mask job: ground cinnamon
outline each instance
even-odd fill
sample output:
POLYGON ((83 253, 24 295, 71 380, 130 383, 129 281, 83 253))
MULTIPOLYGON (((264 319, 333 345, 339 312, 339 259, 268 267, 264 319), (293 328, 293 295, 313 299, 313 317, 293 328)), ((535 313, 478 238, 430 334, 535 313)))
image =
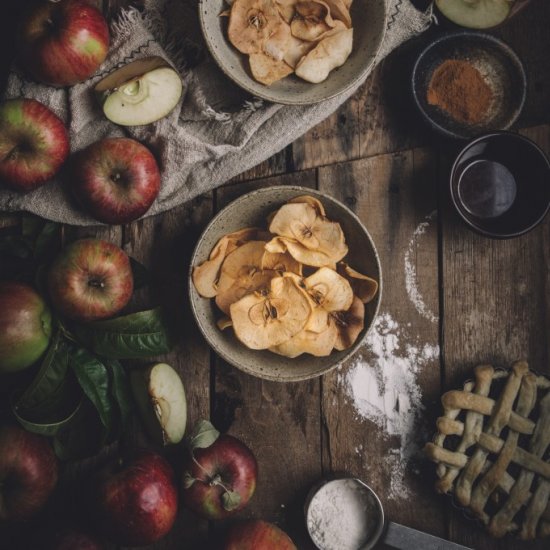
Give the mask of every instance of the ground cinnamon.
POLYGON ((479 124, 486 116, 493 99, 493 92, 478 70, 469 61, 448 59, 435 69, 428 87, 427 99, 429 104, 437 106, 445 111, 458 122, 470 124, 479 124))

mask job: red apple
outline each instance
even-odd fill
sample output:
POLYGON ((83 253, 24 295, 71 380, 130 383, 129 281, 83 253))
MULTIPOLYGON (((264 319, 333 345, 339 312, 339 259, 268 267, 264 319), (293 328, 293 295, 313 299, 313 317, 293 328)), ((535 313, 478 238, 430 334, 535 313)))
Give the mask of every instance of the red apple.
POLYGON ((145 146, 134 140, 126 138, 108 138, 92 144, 75 156, 69 184, 73 189, 76 199, 87 212, 100 222, 111 224, 121 224, 130 222, 142 216, 150 207, 159 193, 161 180, 158 165, 153 155, 145 146))
POLYGON ((97 239, 81 239, 68 245, 53 262, 48 274, 48 289, 53 304, 62 314, 71 319, 79 321, 92 321, 110 317, 117 313, 128 303, 133 291, 133 277, 128 256, 118 247, 108 242, 97 239))
POLYGON ((104 550, 104 546, 94 537, 88 534, 72 529, 67 529, 57 535, 52 544, 48 546, 48 550, 104 550))
POLYGON ((28 192, 42 185, 52 178, 59 170, 69 154, 69 140, 67 131, 64 124, 59 117, 43 104, 33 99, 19 98, 5 101, 0 104, 0 182, 5 184, 20 192, 28 192))
POLYGON ((50 311, 43 299, 29 286, 21 282, 0 282, 0 373, 10 373, 27 368, 40 358, 47 348, 49 344, 52 332, 50 311))
POLYGON ((54 86, 71 86, 88 78, 95 73, 107 56, 109 45, 109 32, 106 20, 98 9, 85 0, 57 0, 55 1, 43 1, 32 8, 24 19, 20 31, 20 60, 23 67, 29 74, 40 82, 54 86))
POLYGON ((255 491, 257 476, 257 462, 250 449, 238 439, 229 435, 221 435, 208 448, 197 448, 190 454, 184 469, 183 490, 183 500, 186 506, 200 515, 209 519, 221 519, 232 515, 246 506, 255 491))
POLYGON ((287 534, 274 524, 259 520, 250 520, 237 523, 230 529, 226 538, 223 550, 298 550, 287 534))
POLYGON ((96 502, 96 518, 98 525, 109 539, 118 544, 125 546, 143 546, 151 544, 166 535, 173 526, 177 514, 178 504, 178 493, 174 481, 173 470, 166 460, 156 453, 149 451, 140 451, 126 462, 117 462, 102 472, 97 489, 96 502))
POLYGON ((5 425, 0 428, 0 520, 7 521, 17 521, 29 519, 42 508, 53 491, 58 479, 58 469, 57 460, 48 442, 44 437, 30 433, 17 426, 11 425, 5 425))

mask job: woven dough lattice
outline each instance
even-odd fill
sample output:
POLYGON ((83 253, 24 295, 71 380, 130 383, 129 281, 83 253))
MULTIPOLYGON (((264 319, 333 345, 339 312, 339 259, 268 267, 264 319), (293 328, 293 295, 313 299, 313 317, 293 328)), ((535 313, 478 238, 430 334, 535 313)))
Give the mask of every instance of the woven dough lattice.
POLYGON ((465 507, 485 524, 492 536, 501 537, 508 533, 516 533, 522 539, 550 536, 550 379, 531 373, 526 362, 521 361, 514 364, 510 371, 496 370, 491 365, 482 365, 475 368, 475 380, 466 382, 463 390, 449 391, 442 396, 444 415, 437 420, 438 432, 433 442, 426 445, 426 453, 437 465, 436 489, 440 492, 453 494, 460 505, 465 507))

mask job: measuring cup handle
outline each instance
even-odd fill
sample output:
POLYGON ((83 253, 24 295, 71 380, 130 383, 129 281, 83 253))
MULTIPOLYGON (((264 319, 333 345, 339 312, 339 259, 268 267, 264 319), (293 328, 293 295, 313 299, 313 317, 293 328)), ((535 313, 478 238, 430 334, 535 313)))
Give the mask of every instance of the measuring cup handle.
POLYGON ((381 540, 387 546, 400 550, 472 550, 467 547, 440 538, 393 522, 388 522, 385 534, 381 540))

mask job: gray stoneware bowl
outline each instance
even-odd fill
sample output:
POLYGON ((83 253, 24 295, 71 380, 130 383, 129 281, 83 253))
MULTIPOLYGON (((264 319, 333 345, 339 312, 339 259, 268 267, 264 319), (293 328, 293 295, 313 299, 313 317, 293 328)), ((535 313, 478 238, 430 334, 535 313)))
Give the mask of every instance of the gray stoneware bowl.
POLYGON ((367 74, 372 67, 382 44, 387 24, 387 9, 385 0, 353 0, 351 14, 354 30, 353 51, 343 66, 334 70, 324 82, 317 84, 310 83, 291 75, 270 86, 266 86, 255 81, 250 74, 247 55, 241 53, 232 46, 227 37, 228 18, 218 15, 229 7, 224 0, 199 0, 199 13, 203 36, 212 55, 224 73, 242 88, 253 95, 276 103, 300 105, 313 104, 341 94, 355 85, 367 74))
POLYGON ((290 382, 310 379, 327 373, 349 358, 363 343, 379 308, 382 292, 382 276, 379 258, 371 237, 359 218, 339 201, 312 189, 295 186, 277 186, 260 189, 244 195, 231 203, 217 214, 203 232, 192 255, 189 277, 189 287, 191 308, 202 333, 216 353, 229 363, 247 373, 260 378, 283 382, 290 382), (328 218, 341 224, 350 250, 345 260, 355 269, 370 276, 379 282, 379 290, 374 300, 365 306, 365 327, 352 347, 342 352, 335 351, 326 357, 315 357, 307 354, 291 359, 266 351, 250 350, 237 340, 232 330, 220 331, 215 323, 221 314, 212 299, 202 298, 195 289, 191 277, 193 268, 206 260, 217 241, 226 234, 248 226, 266 226, 266 219, 269 214, 292 198, 306 194, 312 195, 322 201, 328 218))

